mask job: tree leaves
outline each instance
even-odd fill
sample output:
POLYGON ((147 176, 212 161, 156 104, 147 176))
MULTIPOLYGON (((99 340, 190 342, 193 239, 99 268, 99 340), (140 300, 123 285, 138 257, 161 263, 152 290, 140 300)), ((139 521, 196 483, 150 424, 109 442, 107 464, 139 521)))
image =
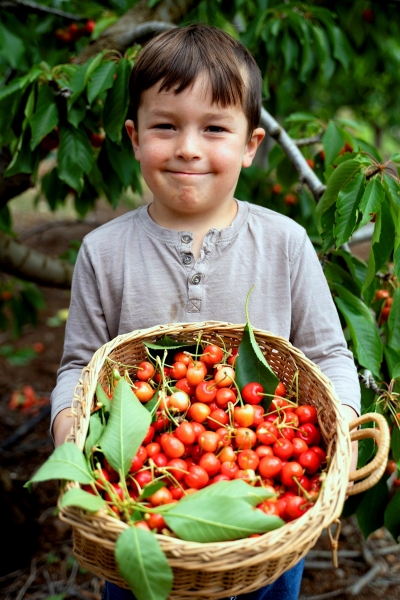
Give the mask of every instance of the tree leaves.
POLYGON ((32 117, 30 123, 32 134, 30 145, 31 150, 34 150, 44 137, 52 131, 58 123, 58 112, 55 103, 52 103, 39 109, 32 117))
POLYGON ((151 415, 142 405, 133 392, 129 384, 122 378, 115 388, 111 405, 110 416, 105 431, 100 440, 100 445, 110 465, 117 471, 122 471, 125 476, 130 468, 132 459, 135 455, 151 424, 151 415))
POLYGON ((362 219, 357 228, 359 228, 369 222, 374 214, 378 212, 385 196, 383 186, 379 179, 375 177, 368 182, 361 200, 359 209, 363 215, 362 219))
POLYGON ((70 442, 67 442, 57 447, 49 458, 39 469, 29 482, 26 483, 24 487, 31 487, 31 483, 55 479, 59 479, 76 481, 83 484, 87 484, 92 483, 93 479, 84 456, 75 444, 70 442))
POLYGON ((389 314, 388 322, 389 336, 389 345, 395 350, 400 352, 400 288, 396 288, 394 292, 393 297, 393 304, 389 314))
POLYGON ((107 90, 113 86, 114 78, 116 67, 115 62, 111 61, 105 61, 97 67, 91 75, 87 87, 87 95, 89 103, 90 104, 103 92, 107 90))
POLYGON ((118 537, 115 548, 115 556, 121 574, 130 587, 137 600, 166 600, 172 588, 173 578, 172 570, 157 540, 151 532, 135 527, 128 527, 118 537))
POLYGON ((120 142, 122 134, 122 130, 125 120, 128 107, 128 82, 130 71, 130 63, 125 59, 121 59, 116 70, 116 77, 115 82, 107 97, 104 107, 103 116, 103 127, 110 139, 115 142, 120 142))
POLYGON ((325 154, 325 158, 326 164, 331 164, 342 148, 344 144, 344 139, 343 135, 341 131, 333 121, 329 121, 329 123, 323 135, 322 140, 323 145, 325 154))
POLYGON ((360 364, 371 371, 375 377, 380 378, 380 367, 382 359, 383 347, 379 334, 370 311, 362 301, 346 289, 338 284, 334 283, 332 287, 339 294, 334 299, 348 326, 354 347, 354 351, 360 364))
POLYGON ((356 510, 356 515, 358 524, 363 534, 364 538, 366 538, 372 533, 384 525, 384 519, 385 510, 388 499, 388 488, 385 476, 381 480, 364 494, 356 510))
POLYGON ((364 174, 358 173, 339 193, 336 206, 336 224, 334 228, 334 234, 336 238, 336 245, 339 247, 349 240, 356 226, 358 214, 358 205, 365 186, 365 179, 364 174))
POLYGON ((398 491, 393 497, 386 508, 384 515, 384 524, 393 537, 397 542, 400 534, 400 522, 399 518, 400 510, 400 491, 398 491))
POLYGON ((59 158, 59 177, 79 193, 83 191, 83 177, 84 173, 89 173, 94 161, 94 155, 93 150, 84 131, 80 129, 74 129, 64 126, 60 128, 60 144, 58 156, 59 158))
POLYGON ((316 215, 319 220, 320 221, 323 214, 335 203, 337 196, 341 189, 345 187, 348 182, 353 179, 362 166, 359 161, 353 159, 349 159, 339 165, 334 171, 328 180, 327 187, 316 208, 316 215))

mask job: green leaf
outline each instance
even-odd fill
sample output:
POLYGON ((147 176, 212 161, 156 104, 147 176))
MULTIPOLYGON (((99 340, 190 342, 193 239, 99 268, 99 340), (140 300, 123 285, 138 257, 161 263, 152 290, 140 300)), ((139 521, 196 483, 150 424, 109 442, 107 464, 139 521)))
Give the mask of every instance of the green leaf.
POLYGON ((104 425, 101 419, 99 410, 90 416, 89 425, 89 429, 87 437, 85 441, 85 453, 88 458, 92 453, 92 448, 97 445, 103 433, 104 429, 104 425))
POLYGON ((363 173, 358 173, 339 193, 336 208, 336 225, 334 228, 334 232, 337 247, 339 247, 349 240, 356 226, 358 214, 358 208, 361 197, 364 190, 365 182, 365 178, 363 173))
POLYGON ((388 203, 384 201, 381 206, 381 209, 377 215, 372 241, 372 247, 367 267, 367 274, 363 289, 365 291, 372 282, 376 274, 389 258, 394 246, 395 232, 395 228, 388 203))
POLYGON ((129 384, 122 378, 115 388, 111 405, 110 416, 105 431, 100 440, 100 445, 110 465, 117 471, 122 470, 125 476, 130 468, 132 459, 135 455, 141 443, 148 431, 151 421, 150 413, 143 407, 133 392, 129 384))
POLYGON ((54 130, 58 123, 58 112, 55 103, 53 103, 46 106, 44 106, 36 112, 31 119, 30 123, 32 134, 30 145, 31 150, 34 150, 44 137, 52 131, 54 130))
POLYGON ((351 159, 342 163, 334 170, 327 183, 327 188, 317 205, 316 210, 316 216, 320 221, 324 212, 325 212, 334 204, 341 189, 345 187, 348 182, 354 178, 362 166, 359 162, 353 159, 351 159))
POLYGON ((284 522, 277 517, 267 515, 253 506, 261 502, 264 496, 263 488, 254 488, 246 484, 251 490, 247 499, 242 497, 243 491, 242 486, 236 486, 237 482, 233 480, 229 482, 220 482, 208 487, 204 488, 195 494, 182 498, 178 503, 172 505, 163 515, 167 524, 181 539, 203 543, 223 541, 243 538, 255 533, 262 533, 282 526, 284 522), (228 484, 220 487, 220 483, 228 484), (236 493, 235 486, 240 490, 236 493))
POLYGON ((116 142, 120 142, 122 136, 122 132, 128 108, 128 82, 130 71, 130 63, 125 59, 121 59, 116 70, 116 78, 114 84, 107 97, 103 111, 103 126, 105 131, 112 141, 116 142))
POLYGON ((80 193, 83 188, 83 174, 90 172, 94 159, 94 155, 93 150, 83 130, 65 127, 60 127, 60 145, 58 154, 59 162, 59 178, 64 181, 80 193))
POLYGON ((368 182, 361 200, 359 208, 363 215, 361 222, 358 224, 358 228, 360 228, 371 220, 373 214, 378 212, 385 196, 384 189, 379 179, 375 177, 368 182))
POLYGON ((93 481, 93 477, 89 469, 84 456, 77 446, 73 443, 69 442, 65 443, 57 447, 52 454, 31 479, 24 487, 30 487, 32 483, 54 479, 59 479, 76 481, 83 484, 88 484, 93 481))
POLYGON ((106 502, 99 496, 89 493, 79 488, 72 488, 65 493, 62 497, 60 503, 61 507, 72 506, 78 507, 91 512, 96 512, 102 508, 106 506, 106 502))
POLYGON ((125 188, 129 187, 135 174, 136 167, 132 152, 132 146, 128 136, 124 133, 122 137, 122 145, 111 141, 110 139, 106 137, 105 142, 104 149, 108 154, 108 158, 113 168, 121 180, 125 188))
POLYGON ((390 379, 398 377, 394 374, 400 361, 400 351, 395 350, 388 345, 384 345, 383 350, 389 373, 390 379))
POLYGON ((384 515, 384 524, 395 540, 398 541, 400 533, 400 491, 397 492, 390 501, 386 508, 384 515))
POLYGON ((17 70, 26 65, 25 52, 25 46, 22 40, 11 32, 0 22, 0 51, 13 69, 17 70))
POLYGON ((360 291, 361 291, 363 284, 365 280, 366 272, 366 267, 364 263, 349 252, 345 250, 339 249, 335 251, 335 255, 342 257, 345 262, 352 277, 360 291))
POLYGON ((184 347, 191 346, 184 342, 170 338, 170 337, 166 335, 155 343, 149 342, 144 340, 143 342, 145 346, 151 349, 158 350, 167 349, 176 349, 184 347))
POLYGON ((306 82, 316 63, 314 53, 311 47, 310 40, 310 28, 308 22, 304 19, 300 19, 300 25, 303 35, 301 42, 302 54, 300 70, 298 76, 300 81, 306 82))
POLYGON ((323 73, 323 76, 326 82, 330 79, 334 72, 335 68, 335 64, 332 58, 331 54, 331 50, 329 42, 328 37, 324 29, 319 26, 312 26, 311 29, 313 33, 316 44, 316 52, 319 59, 320 66, 323 73))
POLYGON ((90 76, 87 88, 87 95, 89 103, 90 104, 103 92, 112 87, 114 82, 114 75, 117 67, 113 61, 105 61, 98 66, 90 76))
POLYGON ((330 34, 333 47, 333 55, 335 59, 339 61, 342 65, 345 71, 347 72, 351 62, 352 56, 352 50, 350 45, 342 30, 336 26, 328 26, 328 30, 330 34))
POLYGON ((161 481, 156 481, 149 484, 144 487, 141 494, 140 495, 140 500, 147 499, 145 498, 150 498, 154 493, 163 487, 165 487, 165 482, 161 481))
POLYGON ((315 122, 316 118, 314 114, 302 112, 295 112, 297 113, 293 113, 286 118, 285 119, 285 123, 300 123, 315 122))
POLYGON ((152 533, 133 526, 126 529, 118 537, 115 548, 115 556, 121 575, 127 583, 137 600, 166 600, 172 588, 173 580, 173 572, 156 538, 152 533))
MULTIPOLYGON (((240 344, 237 358, 235 363, 236 369, 236 381, 240 390, 247 384, 251 382, 257 382, 261 384, 266 394, 274 394, 276 388, 279 382, 279 379, 272 370, 267 362, 260 349, 255 338, 251 325, 247 322, 243 332, 242 340, 240 344)), ((272 400, 266 396, 263 401, 263 407, 267 410, 272 400)))
POLYGON ((390 311, 388 320, 389 338, 389 345, 396 350, 400 352, 400 288, 396 288, 394 292, 393 299, 393 304, 390 311))
POLYGON ((70 124, 77 128, 81 122, 82 122, 86 115, 87 108, 85 99, 81 97, 75 103, 68 111, 67 119, 70 124))
POLYGON ((356 510, 356 515, 358 524, 363 534, 364 538, 366 538, 372 533, 384 525, 384 514, 388 499, 388 488, 385 476, 373 487, 366 492, 356 510))
POLYGON ((396 462, 400 462, 400 430, 395 424, 392 431, 390 447, 393 453, 394 458, 396 462))
POLYGON ((296 60, 299 53, 298 44, 297 46, 296 40, 292 37, 288 28, 286 28, 283 37, 282 44, 281 48, 283 53, 285 66, 284 69, 284 73, 288 73, 291 68, 296 60))
POLYGON ((392 378, 396 379, 400 379, 400 361, 395 367, 393 370, 392 378))
POLYGON ((96 394, 97 402, 102 404, 106 412, 110 412, 111 404, 111 402, 108 396, 104 390, 100 383, 98 383, 96 387, 96 394))
POLYGON ((342 286, 338 284, 332 284, 333 289, 340 295, 335 297, 335 301, 348 326, 354 347, 354 351, 360 364, 371 371, 375 377, 379 379, 380 375, 380 367, 382 360, 383 346, 377 329, 370 311, 362 301, 342 286))
POLYGON ((322 142, 324 150, 325 156, 325 161, 327 165, 331 164, 342 148, 344 144, 344 137, 342 132, 333 121, 329 121, 328 127, 326 129, 322 137, 322 142))

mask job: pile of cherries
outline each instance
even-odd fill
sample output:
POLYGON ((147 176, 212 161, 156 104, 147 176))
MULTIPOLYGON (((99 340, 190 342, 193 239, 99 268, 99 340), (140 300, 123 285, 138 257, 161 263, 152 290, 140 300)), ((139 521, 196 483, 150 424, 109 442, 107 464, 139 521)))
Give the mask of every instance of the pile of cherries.
MULTIPOLYGON (((132 463, 125 481, 119 483, 119 476, 103 458, 98 485, 112 510, 121 516, 121 506, 116 500, 124 501, 128 490, 129 499, 141 502, 143 488, 156 481, 164 484, 145 500, 150 509, 178 501, 187 494, 192 494, 213 483, 240 478, 252 485, 265 487, 275 495, 256 506, 269 515, 276 515, 289 522, 303 515, 317 499, 325 476, 326 457, 317 423, 317 410, 309 404, 298 405, 295 391, 288 394, 282 382, 278 384, 267 412, 261 404, 266 395, 259 382, 249 383, 239 390, 235 381, 235 362, 238 350, 227 351, 214 344, 208 344, 198 358, 185 351, 176 351, 171 366, 158 369, 149 361, 143 361, 137 367, 135 379, 131 381, 133 391, 143 404, 152 400, 158 390, 155 418, 132 463)), ((166 525, 162 515, 152 511, 136 525, 153 530, 165 531, 166 525)))

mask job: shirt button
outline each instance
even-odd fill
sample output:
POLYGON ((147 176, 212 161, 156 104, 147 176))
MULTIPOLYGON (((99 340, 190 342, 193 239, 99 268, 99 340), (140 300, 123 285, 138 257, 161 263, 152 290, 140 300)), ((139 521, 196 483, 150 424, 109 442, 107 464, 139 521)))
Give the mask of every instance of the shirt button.
POLYGON ((190 243, 192 239, 191 236, 187 235, 183 235, 181 239, 182 242, 186 244, 190 243))
POLYGON ((201 281, 201 275, 199 274, 197 274, 192 277, 191 281, 193 285, 198 285, 201 281))
POLYGON ((192 256, 189 254, 183 254, 182 256, 182 260, 185 265, 187 265, 191 263, 192 261, 192 256))

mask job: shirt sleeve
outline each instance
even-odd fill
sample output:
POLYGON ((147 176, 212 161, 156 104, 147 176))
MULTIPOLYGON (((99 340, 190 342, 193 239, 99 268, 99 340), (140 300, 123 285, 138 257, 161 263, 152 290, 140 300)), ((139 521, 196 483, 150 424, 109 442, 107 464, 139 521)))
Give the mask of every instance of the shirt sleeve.
POLYGON ((82 370, 90 361, 95 351, 110 339, 96 278, 96 275, 85 240, 79 252, 73 275, 71 290, 71 300, 65 334, 64 350, 57 376, 57 382, 51 396, 51 430, 54 419, 61 410, 71 407, 73 395, 82 370))
POLYGON ((305 239, 291 269, 291 288, 292 308, 291 341, 293 345, 302 350, 307 357, 318 365, 323 373, 332 381, 337 395, 343 404, 351 406, 360 415, 360 386, 357 371, 352 353, 348 348, 343 333, 338 313, 326 279, 316 253, 306 233, 305 239))

